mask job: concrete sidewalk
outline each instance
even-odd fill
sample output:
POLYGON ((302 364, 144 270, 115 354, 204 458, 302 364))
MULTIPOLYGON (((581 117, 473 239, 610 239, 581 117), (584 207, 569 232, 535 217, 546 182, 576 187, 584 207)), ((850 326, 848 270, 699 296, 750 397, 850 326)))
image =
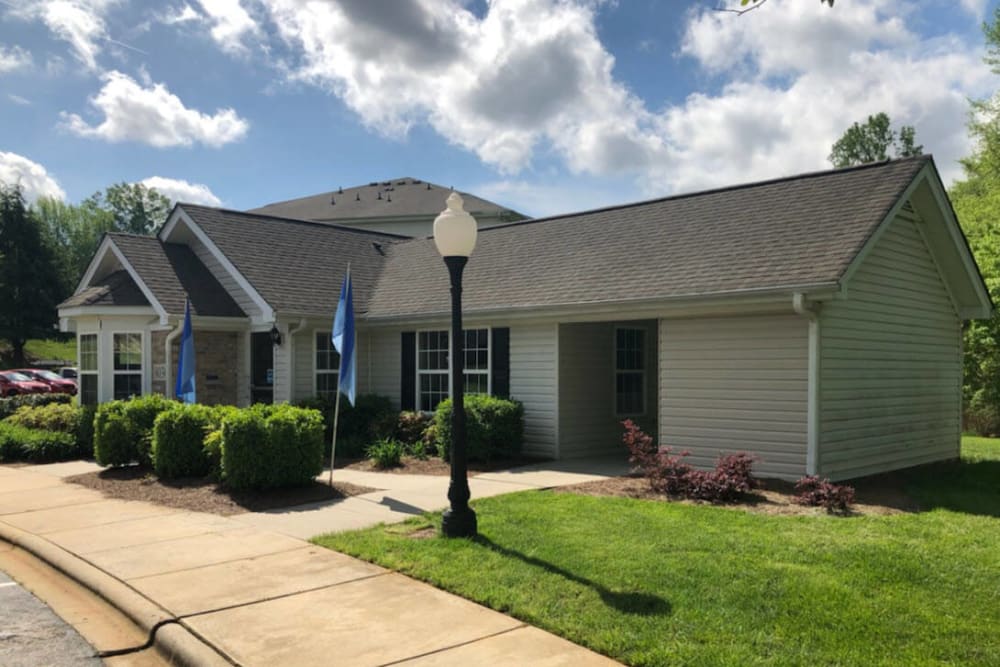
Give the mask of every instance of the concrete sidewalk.
MULTIPOLYGON (((81 464, 13 468, 0 466, 0 538, 28 550, 105 597, 147 631, 158 625, 157 645, 181 664, 298 665, 466 665, 470 664, 609 665, 615 662, 509 617, 390 571, 310 544, 300 539, 314 534, 403 519, 425 509, 441 509, 448 478, 336 471, 333 478, 384 489, 364 496, 277 512, 247 514, 226 518, 141 503, 106 499, 94 491, 63 482, 61 476, 81 472, 81 464)), ((554 467, 538 466, 472 477, 473 497, 596 479, 625 469, 622 463, 612 461, 554 467)))

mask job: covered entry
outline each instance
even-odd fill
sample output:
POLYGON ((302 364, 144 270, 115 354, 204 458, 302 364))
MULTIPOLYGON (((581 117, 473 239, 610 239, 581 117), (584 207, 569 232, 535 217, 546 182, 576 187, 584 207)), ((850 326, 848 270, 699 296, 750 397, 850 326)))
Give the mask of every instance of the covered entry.
POLYGON ((624 452, 621 442, 621 421, 629 417, 651 435, 657 433, 657 354, 658 322, 654 320, 631 320, 627 321, 560 324, 558 340, 559 422, 559 459, 624 452))

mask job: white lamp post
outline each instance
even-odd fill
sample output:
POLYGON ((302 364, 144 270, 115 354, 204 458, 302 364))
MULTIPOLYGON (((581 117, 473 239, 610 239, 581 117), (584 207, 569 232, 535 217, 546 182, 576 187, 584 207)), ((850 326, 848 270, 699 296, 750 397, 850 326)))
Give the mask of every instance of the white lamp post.
POLYGON ((463 199, 453 191, 447 199, 447 208, 434 221, 434 238, 436 245, 448 268, 451 282, 452 309, 451 348, 452 398, 453 402, 450 457, 451 461, 451 475, 448 493, 450 508, 443 513, 442 524, 442 534, 447 537, 474 537, 477 533, 477 521, 475 512, 469 507, 470 492, 467 477, 466 417, 464 407, 464 337, 461 308, 462 274, 476 243, 478 229, 475 219, 463 209, 463 199))

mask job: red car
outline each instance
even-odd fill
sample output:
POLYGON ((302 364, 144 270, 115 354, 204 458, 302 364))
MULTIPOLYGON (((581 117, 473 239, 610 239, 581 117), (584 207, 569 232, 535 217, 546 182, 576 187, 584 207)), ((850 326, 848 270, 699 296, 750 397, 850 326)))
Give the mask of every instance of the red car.
POLYGON ((20 373, 10 371, 0 372, 0 395, 7 397, 22 394, 49 393, 51 392, 49 385, 33 380, 29 377, 20 373))
POLYGON ((40 369, 16 369, 11 372, 27 376, 30 379, 48 385, 52 393, 65 393, 71 395, 76 395, 77 391, 77 385, 73 380, 67 379, 51 371, 40 369))

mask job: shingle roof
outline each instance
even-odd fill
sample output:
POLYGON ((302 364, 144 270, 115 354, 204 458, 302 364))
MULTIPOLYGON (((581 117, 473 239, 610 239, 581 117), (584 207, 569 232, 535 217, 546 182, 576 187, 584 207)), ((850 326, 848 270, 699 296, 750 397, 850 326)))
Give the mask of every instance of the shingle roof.
POLYGON ((169 314, 184 314, 185 299, 190 296, 193 314, 203 316, 244 317, 244 313, 229 294, 202 263, 188 246, 180 244, 161 243, 157 238, 118 233, 111 233, 110 237, 138 274, 141 280, 169 314))
POLYGON ((148 301, 127 271, 121 270, 107 275, 98 285, 94 285, 67 299, 59 305, 60 308, 99 305, 130 306, 146 306, 150 305, 148 301))
POLYGON ((357 312, 364 312, 389 246, 409 238, 397 235, 373 232, 323 223, 296 220, 183 204, 182 208, 211 239, 273 309, 283 313, 332 315, 338 302, 341 284, 347 263, 351 261, 354 302, 357 312))
MULTIPOLYGON (((463 298, 465 311, 586 304, 718 294, 810 285, 835 284, 904 190, 930 158, 921 157, 817 173, 480 230, 478 243, 466 269, 463 298)), ((447 273, 431 239, 393 244, 367 313, 372 318, 446 314, 450 308, 447 273)))
MULTIPOLYGON (((254 209, 248 212, 287 218, 321 221, 339 221, 353 219, 393 217, 398 216, 426 216, 432 219, 438 215, 444 207, 443 203, 450 189, 439 185, 407 177, 360 186, 339 189, 319 194, 270 204, 254 209)), ((466 210, 479 215, 506 215, 509 221, 524 219, 523 215, 497 204, 471 194, 460 192, 466 204, 466 210)))

